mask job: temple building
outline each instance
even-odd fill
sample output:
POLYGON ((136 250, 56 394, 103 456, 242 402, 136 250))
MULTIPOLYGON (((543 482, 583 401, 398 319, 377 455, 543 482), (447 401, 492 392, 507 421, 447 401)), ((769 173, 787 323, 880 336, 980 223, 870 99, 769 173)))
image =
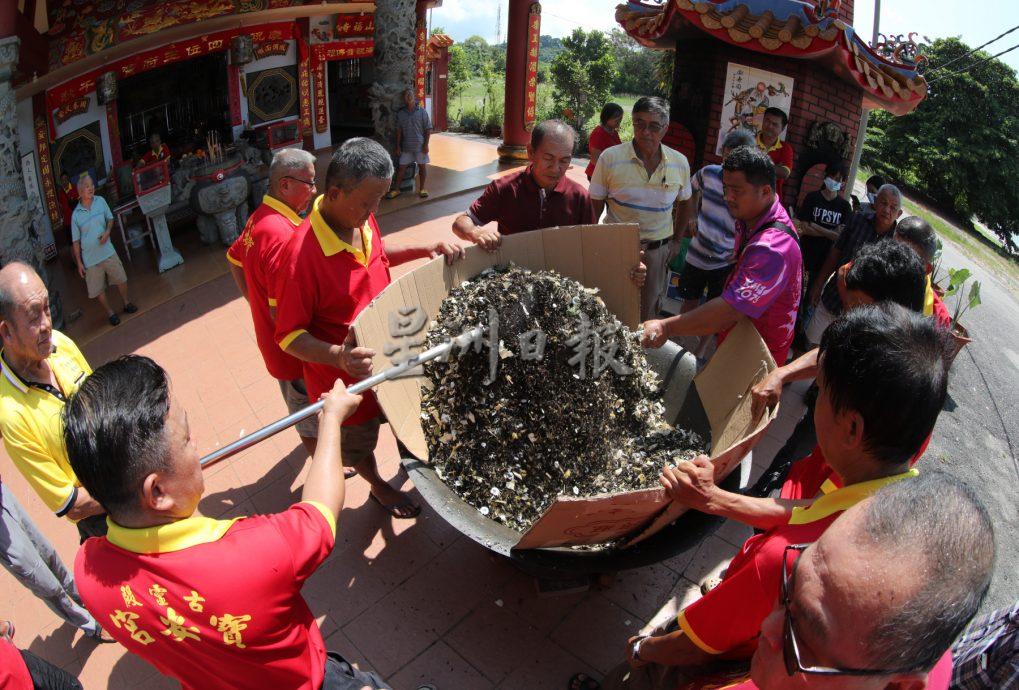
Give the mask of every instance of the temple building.
MULTIPOLYGON (((32 244, 48 258, 71 242, 66 229, 64 187, 88 172, 115 212, 114 242, 123 255, 149 241, 155 246, 159 228, 141 214, 138 199, 161 185, 173 187, 166 219, 196 224, 205 244, 229 243, 264 192, 266 167, 273 150, 290 145, 321 152, 354 135, 389 137, 402 90, 412 85, 440 130, 445 127, 445 72, 450 38, 427 35, 426 13, 442 0, 380 0, 376 3, 288 0, 21 0, 5 2, 0 19, 1 121, 18 154, 4 163, 17 197, 25 199, 16 220, 10 209, 0 220, 0 262, 26 258, 32 244), (154 167, 138 185, 143 161, 154 167), (155 170, 166 156, 171 162, 164 171, 155 170), (152 148, 155 134, 165 149, 152 148)), ((163 239, 159 239, 160 270, 169 269, 163 239)))
POLYGON ((727 132, 738 126, 758 130, 767 107, 780 107, 790 120, 781 138, 793 147, 796 162, 782 194, 784 203, 793 204, 821 183, 814 166, 840 160, 847 168, 852 158, 863 109, 883 109, 900 116, 913 111, 927 95, 927 83, 917 70, 925 60, 912 40, 886 40, 874 49, 852 29, 853 0, 818 0, 814 3, 795 0, 670 0, 664 2, 633 2, 617 7, 616 19, 629 35, 648 48, 675 50, 675 68, 671 98, 672 124, 666 142, 685 153, 694 169, 706 164, 720 162, 721 142, 727 132))

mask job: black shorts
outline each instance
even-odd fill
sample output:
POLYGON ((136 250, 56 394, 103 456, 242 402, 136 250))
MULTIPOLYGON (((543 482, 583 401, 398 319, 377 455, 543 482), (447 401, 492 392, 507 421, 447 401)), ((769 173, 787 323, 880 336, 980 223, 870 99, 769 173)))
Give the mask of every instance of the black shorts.
POLYGON ((677 292, 679 297, 684 300, 699 300, 707 287, 707 299, 712 299, 721 295, 729 275, 733 269, 734 265, 729 265, 715 270, 705 270, 697 267, 687 262, 681 273, 677 292))

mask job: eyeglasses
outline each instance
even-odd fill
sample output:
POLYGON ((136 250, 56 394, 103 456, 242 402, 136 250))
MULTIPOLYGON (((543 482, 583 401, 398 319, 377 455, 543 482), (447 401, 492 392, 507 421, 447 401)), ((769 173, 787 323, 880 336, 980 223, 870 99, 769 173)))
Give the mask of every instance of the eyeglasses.
POLYGON ((842 675, 855 676, 877 676, 911 672, 916 669, 893 670, 836 668, 821 666, 803 666, 801 661, 799 647, 793 627, 794 619, 790 612, 792 586, 799 561, 799 555, 811 544, 795 544, 786 546, 783 555, 781 602, 784 609, 783 651, 785 668, 790 678, 797 673, 830 676, 842 675), (789 566, 789 552, 797 553, 790 570, 789 566))
POLYGON ((306 185, 311 189, 316 189, 316 184, 314 180, 310 181, 311 182, 296 177, 290 176, 284 176, 284 179, 294 180, 306 185))
POLYGON ((640 120, 633 120, 633 126, 635 130, 639 130, 641 131, 646 130, 654 134, 658 134, 664 130, 664 128, 660 123, 654 122, 647 122, 640 120))

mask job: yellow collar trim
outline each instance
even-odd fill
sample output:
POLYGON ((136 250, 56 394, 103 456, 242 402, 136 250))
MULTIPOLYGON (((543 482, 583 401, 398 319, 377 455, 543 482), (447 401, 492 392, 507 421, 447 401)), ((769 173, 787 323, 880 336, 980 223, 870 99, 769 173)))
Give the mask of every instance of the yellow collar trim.
POLYGON ((758 147, 768 153, 772 151, 780 149, 783 145, 783 142, 780 137, 776 137, 776 143, 772 146, 766 149, 760 137, 760 132, 758 132, 756 136, 756 143, 758 147))
POLYGON ((108 539, 111 543, 128 551, 141 554, 165 553, 179 551, 195 546, 216 541, 224 535, 238 518, 231 520, 217 520, 205 517, 191 517, 171 523, 152 527, 136 529, 120 526, 108 517, 108 539))
POLYGON ((262 203, 268 206, 279 213, 285 216, 295 227, 300 225, 303 221, 300 216, 296 214, 293 210, 283 202, 267 194, 263 196, 262 203))
POLYGON ((309 217, 313 231, 324 253, 328 257, 343 251, 351 253, 360 264, 367 266, 371 256, 372 246, 372 233, 368 221, 360 229, 364 251, 359 250, 338 237, 321 215, 320 206, 323 196, 320 195, 315 201, 309 217))
POLYGON ((827 518, 834 514, 848 509, 869 496, 884 486, 908 477, 918 476, 919 472, 915 468, 900 474, 850 485, 821 496, 809 506, 794 508, 788 524, 793 525, 807 524, 827 518))
POLYGON ((932 287, 930 274, 929 273, 926 277, 925 297, 922 315, 927 316, 932 316, 934 312, 934 292, 932 287))

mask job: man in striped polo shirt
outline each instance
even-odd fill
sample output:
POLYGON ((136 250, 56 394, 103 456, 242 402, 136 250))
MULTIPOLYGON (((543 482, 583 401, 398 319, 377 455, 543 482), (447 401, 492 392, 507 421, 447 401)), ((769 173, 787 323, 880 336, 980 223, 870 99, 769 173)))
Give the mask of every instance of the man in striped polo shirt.
POLYGON ((644 253, 643 263, 647 266, 647 276, 641 291, 641 320, 656 318, 665 288, 668 261, 678 247, 678 240, 687 224, 691 193, 689 163, 684 155, 662 144, 670 120, 668 103, 660 97, 641 97, 632 108, 634 140, 605 150, 599 158, 589 188, 596 218, 607 209, 606 223, 639 223, 641 247, 644 253))

